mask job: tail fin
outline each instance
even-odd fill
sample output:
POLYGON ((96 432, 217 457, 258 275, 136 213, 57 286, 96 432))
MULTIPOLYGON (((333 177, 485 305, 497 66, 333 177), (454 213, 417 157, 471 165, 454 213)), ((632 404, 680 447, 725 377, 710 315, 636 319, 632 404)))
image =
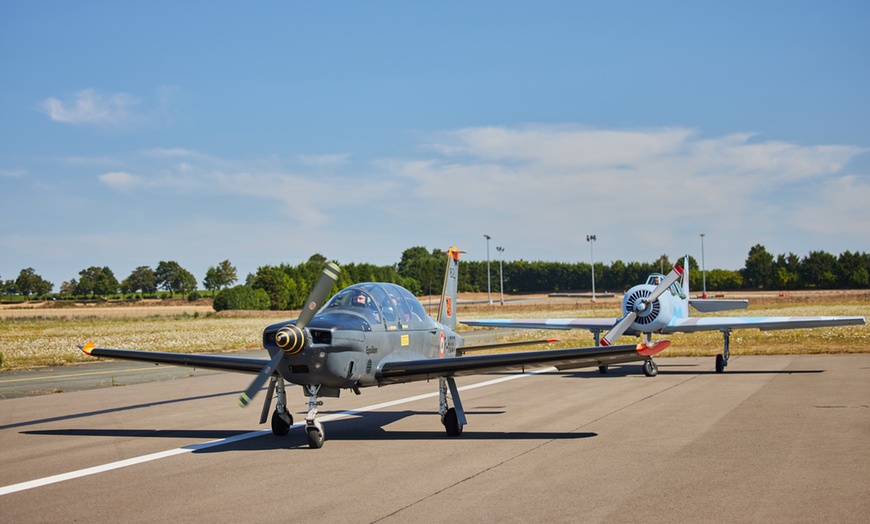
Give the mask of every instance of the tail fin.
POLYGON ((454 330, 457 326, 455 311, 458 288, 458 266, 461 251, 455 247, 448 248, 447 266, 439 311, 437 321, 454 330))

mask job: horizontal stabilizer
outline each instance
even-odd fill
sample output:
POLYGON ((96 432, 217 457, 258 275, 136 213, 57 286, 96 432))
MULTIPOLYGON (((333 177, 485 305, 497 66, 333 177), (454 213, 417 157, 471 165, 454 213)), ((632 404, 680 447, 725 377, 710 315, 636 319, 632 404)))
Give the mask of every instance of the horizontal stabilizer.
POLYGON ((706 313, 742 309, 748 308, 749 302, 748 300, 714 299, 689 299, 689 305, 693 307, 697 311, 706 313))

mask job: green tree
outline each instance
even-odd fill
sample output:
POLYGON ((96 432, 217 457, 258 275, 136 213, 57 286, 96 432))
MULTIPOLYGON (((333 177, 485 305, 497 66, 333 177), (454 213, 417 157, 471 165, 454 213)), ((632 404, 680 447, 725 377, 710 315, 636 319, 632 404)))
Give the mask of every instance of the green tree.
MULTIPOLYGON (((414 288, 408 287, 409 291, 417 295, 424 294, 440 294, 443 283, 443 273, 446 262, 445 255, 440 250, 435 249, 430 252, 424 247, 419 246, 407 249, 403 252, 402 257, 397 266, 398 273, 406 283, 414 288)), ((483 278, 485 290, 485 266, 483 278)))
POLYGON ((751 248, 745 263, 744 273, 744 282, 748 287, 761 288, 769 288, 771 284, 773 275, 773 257, 762 245, 758 244, 751 248))
POLYGON ((75 281, 74 279, 71 281, 65 281, 61 284, 60 289, 60 295, 64 297, 72 297, 75 293, 75 281))
POLYGON ((17 292, 25 296, 25 298, 29 300, 30 295, 35 292, 39 281, 41 280, 41 277, 35 273, 35 270, 31 267, 20 270, 19 275, 15 281, 15 288, 17 292))
POLYGON ((790 252, 788 255, 778 255, 773 265, 772 286, 777 289, 783 289, 788 290, 797 289, 802 286, 800 275, 800 258, 795 254, 790 252))
POLYGON ((298 287, 295 281, 279 266, 263 266, 258 269, 251 283, 251 288, 263 290, 269 298, 270 305, 270 309, 275 310, 285 310, 290 309, 291 299, 296 299, 298 295, 298 287))
POLYGON ((157 290, 157 281, 155 273, 149 266, 139 266, 123 281, 121 286, 124 293, 132 293, 140 291, 144 294, 154 294, 157 290))
POLYGON ((264 310, 269 309, 270 305, 268 296, 263 289, 254 289, 248 286, 241 285, 222 290, 216 295, 213 306, 216 311, 229 310, 264 310))
POLYGON ((170 292, 170 297, 173 297, 175 292, 179 292, 183 294, 191 292, 196 289, 196 279, 191 273, 183 268, 175 261, 160 261, 155 271, 156 282, 159 288, 170 292))
POLYGON ((231 285, 237 281, 237 269, 227 260, 225 260, 216 267, 210 266, 207 271, 206 276, 203 282, 205 289, 212 291, 219 291, 231 285))
POLYGON ((823 251, 813 251, 801 260, 800 273, 804 281, 810 286, 822 289, 829 289, 837 287, 838 281, 837 274, 839 273, 838 260, 834 255, 823 251))
POLYGON ((864 253, 853 253, 846 251, 839 256, 838 261, 839 274, 838 277, 840 287, 847 288, 866 288, 870 283, 870 256, 864 253))
POLYGON ((104 267, 92 266, 79 272, 80 278, 74 287, 75 294, 80 295, 105 296, 117 293, 119 289, 119 284, 113 273, 109 267, 104 267))

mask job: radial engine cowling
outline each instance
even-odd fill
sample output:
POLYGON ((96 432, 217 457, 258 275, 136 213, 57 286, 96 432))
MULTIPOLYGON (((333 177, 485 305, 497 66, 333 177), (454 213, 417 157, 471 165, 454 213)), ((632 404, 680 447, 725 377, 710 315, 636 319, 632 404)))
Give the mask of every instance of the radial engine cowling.
POLYGON ((648 298, 654 290, 654 286, 643 284, 632 288, 624 295, 622 306, 623 316, 634 310, 638 316, 628 329, 629 333, 650 333, 659 331, 667 325, 673 316, 675 306, 673 297, 668 290, 661 294, 656 300, 648 302, 648 298))

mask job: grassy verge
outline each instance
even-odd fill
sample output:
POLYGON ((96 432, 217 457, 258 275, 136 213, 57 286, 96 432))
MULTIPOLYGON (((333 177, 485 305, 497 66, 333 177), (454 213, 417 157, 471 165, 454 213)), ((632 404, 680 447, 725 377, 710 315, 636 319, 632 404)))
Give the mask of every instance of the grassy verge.
MULTIPOLYGON (((120 313, 116 310, 94 308, 84 317, 46 316, 45 312, 31 318, 0 317, 0 371, 46 365, 63 365, 91 360, 75 346, 91 340, 104 347, 183 352, 230 352, 259 348, 262 329, 269 324, 288 318, 295 318, 296 312, 241 312, 201 315, 184 313, 173 316, 153 316, 154 308, 145 308, 135 317, 129 308, 120 313)), ((731 338, 732 355, 769 354, 870 353, 870 325, 842 327, 761 332, 751 329, 733 331, 731 338)), ((508 302, 504 305, 459 305, 457 318, 566 318, 597 317, 614 318, 619 315, 619 300, 593 304, 586 301, 552 300, 541 302, 508 302)), ((803 297, 768 298, 763 300, 750 300, 750 309, 727 312, 719 315, 729 316, 867 316, 870 311, 870 292, 857 295, 823 295, 810 299, 803 297)), ((721 352, 723 341, 720 332, 669 335, 672 345, 662 356, 707 356, 721 352)), ((558 336, 563 342, 546 347, 581 347, 593 344, 589 331, 537 331, 523 330, 511 336, 515 340, 558 336)), ((633 343, 634 337, 623 337, 620 342, 633 343)))

